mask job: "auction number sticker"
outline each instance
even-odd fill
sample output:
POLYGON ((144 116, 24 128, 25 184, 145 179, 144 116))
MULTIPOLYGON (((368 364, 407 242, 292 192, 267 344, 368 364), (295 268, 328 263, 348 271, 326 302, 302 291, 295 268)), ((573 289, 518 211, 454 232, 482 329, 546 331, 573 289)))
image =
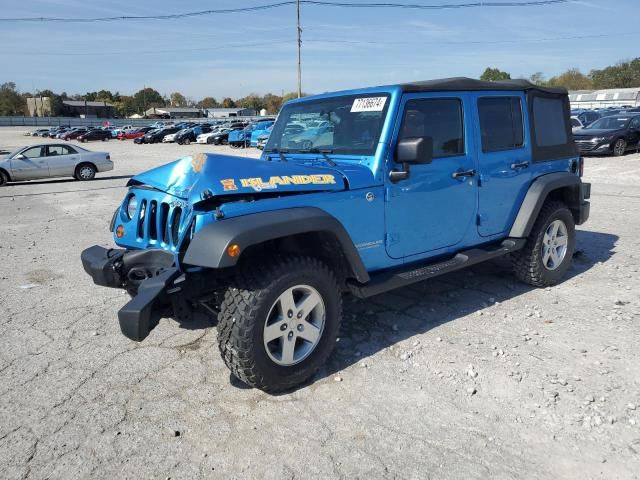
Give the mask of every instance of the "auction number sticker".
POLYGON ((355 99, 352 105, 351 110, 352 113, 357 112, 373 112, 382 111, 386 103, 387 97, 368 97, 366 98, 359 98, 355 99))

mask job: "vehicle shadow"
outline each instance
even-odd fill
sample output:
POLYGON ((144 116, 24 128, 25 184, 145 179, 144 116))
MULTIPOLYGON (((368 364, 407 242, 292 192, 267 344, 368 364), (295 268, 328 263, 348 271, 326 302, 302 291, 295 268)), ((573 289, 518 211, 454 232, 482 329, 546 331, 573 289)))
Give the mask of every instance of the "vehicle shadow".
MULTIPOLYGON (((534 287, 519 282, 512 273, 509 258, 502 258, 481 264, 364 300, 349 296, 344 296, 343 320, 339 339, 334 353, 327 364, 309 381, 295 389, 303 388, 323 379, 334 375, 359 362, 367 362, 367 358, 393 345, 429 331, 441 325, 483 309, 493 302, 504 302, 531 291, 534 287)), ((584 231, 577 231, 577 247, 572 266, 564 282, 584 273, 597 264, 608 261, 614 254, 614 248, 619 236, 604 233, 584 231)))
POLYGON ((117 175, 113 176, 98 176, 91 180, 83 182, 77 180, 73 178, 64 178, 47 180, 43 180, 8 182, 7 185, 8 187, 12 186, 33 185, 50 185, 68 183, 90 183, 109 180, 130 179, 134 175, 117 175))
MULTIPOLYGON (((519 282, 512 272, 509 258, 503 257, 498 259, 445 275, 363 300, 346 294, 343 298, 343 318, 339 338, 334 353, 328 362, 313 378, 294 389, 276 394, 287 394, 339 373, 387 348, 462 317, 485 308, 494 302, 506 302, 536 288, 519 282)), ((611 234, 587 231, 576 231, 576 248, 572 265, 564 281, 567 281, 584 273, 597 264, 606 262, 615 254, 614 249, 619 237, 611 234)), ((191 322, 180 324, 184 329, 200 329, 216 326, 216 317, 199 313, 191 322)), ((230 384, 237 388, 244 389, 249 387, 230 374, 230 384)))

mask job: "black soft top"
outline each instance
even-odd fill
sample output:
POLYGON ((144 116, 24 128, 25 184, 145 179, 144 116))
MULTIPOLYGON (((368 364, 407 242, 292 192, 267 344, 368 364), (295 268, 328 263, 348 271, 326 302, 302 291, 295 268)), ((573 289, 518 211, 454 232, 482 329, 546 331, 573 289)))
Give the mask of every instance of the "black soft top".
POLYGON ((427 92, 450 91, 500 91, 504 90, 519 91, 537 91, 555 95, 568 95, 566 88, 557 88, 541 87, 530 82, 522 79, 499 81, 484 81, 463 77, 455 77, 449 78, 423 81, 401 84, 398 86, 405 92, 427 92))

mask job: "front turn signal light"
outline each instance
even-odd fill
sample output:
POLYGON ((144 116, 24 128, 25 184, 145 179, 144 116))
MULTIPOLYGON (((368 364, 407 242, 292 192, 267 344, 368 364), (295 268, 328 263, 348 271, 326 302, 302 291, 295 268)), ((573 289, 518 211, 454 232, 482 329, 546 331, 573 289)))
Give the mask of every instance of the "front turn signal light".
POLYGON ((227 249, 227 254, 231 257, 237 257, 240 253, 240 249, 239 245, 235 244, 231 244, 227 249))
POLYGON ((121 238, 123 237, 125 232, 124 233, 124 228, 122 225, 118 225, 118 226, 116 229, 116 234, 117 238, 121 238))

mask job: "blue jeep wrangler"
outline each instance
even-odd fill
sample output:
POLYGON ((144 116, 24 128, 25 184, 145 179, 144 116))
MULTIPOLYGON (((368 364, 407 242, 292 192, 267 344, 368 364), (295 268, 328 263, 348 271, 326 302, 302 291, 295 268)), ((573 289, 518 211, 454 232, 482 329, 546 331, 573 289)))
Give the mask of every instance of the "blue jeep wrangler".
POLYGON ((516 277, 539 288, 559 283, 569 267, 575 247, 575 226, 588 220, 590 185, 581 181, 582 163, 572 139, 567 91, 561 89, 541 88, 524 81, 488 82, 458 78, 330 93, 291 101, 282 108, 260 160, 220 155, 196 154, 140 174, 128 181, 129 190, 110 222, 118 250, 93 246, 82 253, 83 267, 98 285, 127 289, 133 298, 117 312, 122 332, 131 339, 141 342, 165 315, 189 323, 195 309, 217 314, 219 348, 224 360, 235 376, 250 385, 268 391, 286 390, 310 378, 332 352, 340 325, 344 292, 365 298, 504 255, 511 256, 516 277))

